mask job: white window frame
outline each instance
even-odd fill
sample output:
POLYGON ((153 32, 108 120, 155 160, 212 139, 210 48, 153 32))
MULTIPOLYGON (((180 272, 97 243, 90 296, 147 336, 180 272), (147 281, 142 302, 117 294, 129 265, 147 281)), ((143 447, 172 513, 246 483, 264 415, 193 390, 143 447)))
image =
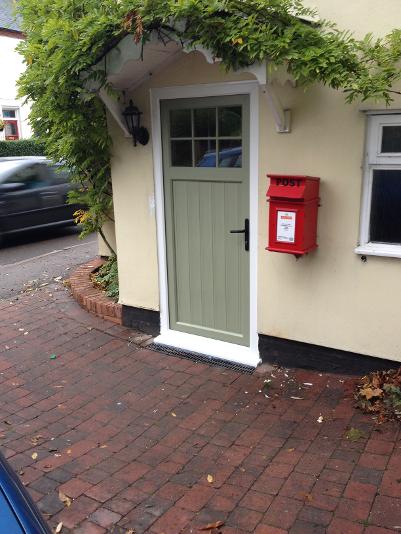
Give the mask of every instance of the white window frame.
POLYGON ((356 254, 401 258, 401 244, 392 244, 373 242, 370 241, 370 223, 372 192, 373 170, 401 170, 401 153, 382 153, 381 149, 383 126, 397 125, 401 126, 401 111, 395 111, 390 113, 374 113, 368 114, 367 121, 367 132, 362 195, 359 243, 355 250, 356 254))

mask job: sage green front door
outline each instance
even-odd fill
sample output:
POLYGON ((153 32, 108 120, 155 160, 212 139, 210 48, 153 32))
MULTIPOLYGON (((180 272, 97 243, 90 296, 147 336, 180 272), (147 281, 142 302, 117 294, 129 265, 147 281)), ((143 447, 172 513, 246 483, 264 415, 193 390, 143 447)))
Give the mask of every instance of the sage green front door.
POLYGON ((162 101, 161 107, 163 154, 169 314, 170 329, 242 345, 249 345, 249 250, 248 233, 231 233, 244 230, 249 220, 249 95, 170 100, 162 101))

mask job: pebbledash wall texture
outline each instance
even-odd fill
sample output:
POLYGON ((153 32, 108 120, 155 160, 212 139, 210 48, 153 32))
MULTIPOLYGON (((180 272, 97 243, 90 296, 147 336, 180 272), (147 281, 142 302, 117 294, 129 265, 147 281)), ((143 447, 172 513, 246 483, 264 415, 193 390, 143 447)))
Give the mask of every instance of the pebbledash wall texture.
MULTIPOLYGON (((385 119, 390 111, 397 121, 397 113, 401 113, 401 98, 396 94, 390 108, 385 108, 384 104, 371 102, 347 104, 343 93, 316 85, 306 91, 293 85, 287 78, 273 73, 271 82, 283 108, 291 110, 291 133, 277 134, 273 111, 262 87, 258 86, 259 122, 258 132, 259 144, 257 287, 257 333, 388 359, 401 361, 401 333, 399 327, 401 312, 401 258, 394 247, 387 256, 376 255, 374 251, 354 251, 360 245, 365 205, 369 165, 366 142, 369 125, 369 111, 383 112, 385 119), (291 255, 267 252, 269 206, 265 196, 268 185, 267 173, 300 174, 321 177, 318 225, 318 249, 297 260, 291 255)), ((112 174, 115 218, 115 236, 119 262, 120 304, 156 311, 160 308, 160 291, 158 267, 158 249, 155 198, 153 135, 151 128, 151 90, 155 88, 217 84, 256 79, 251 73, 225 73, 218 64, 209 64, 200 52, 178 54, 175 61, 146 81, 130 95, 143 113, 142 122, 151 131, 149 145, 134 148, 110 114, 109 127, 113 142, 112 174)), ((359 37, 370 31, 382 36, 392 30, 396 21, 401 19, 401 6, 398 0, 387 0, 379 3, 374 0, 334 1, 318 0, 313 3, 322 18, 333 20, 342 28, 351 30, 359 37)))

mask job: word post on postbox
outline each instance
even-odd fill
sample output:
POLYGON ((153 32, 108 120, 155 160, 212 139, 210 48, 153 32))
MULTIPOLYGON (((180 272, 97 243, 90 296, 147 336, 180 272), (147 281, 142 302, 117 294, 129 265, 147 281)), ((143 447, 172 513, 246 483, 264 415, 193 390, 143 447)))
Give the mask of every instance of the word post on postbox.
POLYGON ((268 174, 270 184, 266 195, 270 203, 269 222, 269 242, 266 249, 270 251, 292 254, 299 256, 303 255, 317 248, 317 219, 318 215, 320 178, 308 176, 268 174))

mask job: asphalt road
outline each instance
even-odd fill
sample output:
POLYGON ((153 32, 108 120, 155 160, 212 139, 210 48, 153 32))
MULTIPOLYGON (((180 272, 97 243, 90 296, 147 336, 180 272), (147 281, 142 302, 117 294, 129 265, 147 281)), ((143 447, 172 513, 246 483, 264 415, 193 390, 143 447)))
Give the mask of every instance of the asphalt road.
POLYGON ((72 227, 57 229, 48 229, 29 232, 7 239, 0 251, 0 298, 8 298, 16 295, 22 291, 48 283, 58 277, 67 278, 74 267, 92 259, 97 253, 97 239, 95 233, 82 240, 78 239, 79 229, 72 227))

